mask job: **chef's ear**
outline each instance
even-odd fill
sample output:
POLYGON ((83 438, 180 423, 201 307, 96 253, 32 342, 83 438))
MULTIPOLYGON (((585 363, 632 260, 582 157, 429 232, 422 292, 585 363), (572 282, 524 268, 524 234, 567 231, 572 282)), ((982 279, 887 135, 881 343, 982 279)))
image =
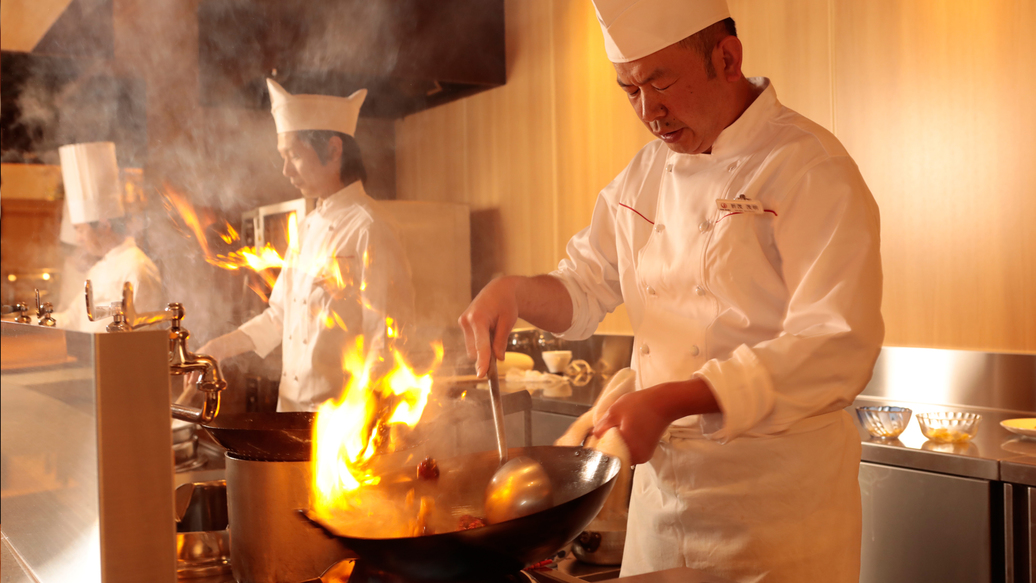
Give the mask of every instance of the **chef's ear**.
POLYGON ((338 135, 334 135, 329 138, 328 143, 326 161, 325 166, 333 164, 336 167, 340 167, 343 148, 342 140, 338 135))

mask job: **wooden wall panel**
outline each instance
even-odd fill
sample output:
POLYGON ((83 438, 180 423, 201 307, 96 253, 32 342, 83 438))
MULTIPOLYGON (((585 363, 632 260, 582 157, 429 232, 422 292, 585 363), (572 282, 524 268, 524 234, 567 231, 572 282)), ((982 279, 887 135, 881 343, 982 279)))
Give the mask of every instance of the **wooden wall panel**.
POLYGON ((1032 109, 1036 64, 1036 5, 1029 0, 881 1, 865 2, 837 0, 835 14, 835 125, 841 139, 856 159, 881 208, 885 280, 883 310, 887 322, 886 344, 993 350, 1036 350, 1036 240, 1033 235, 1036 218, 1036 118, 1032 109))
POLYGON ((728 0, 728 5, 737 25, 738 35, 744 47, 744 73, 748 76, 764 76, 770 78, 782 103, 832 131, 833 117, 831 75, 830 0, 728 0))
MULTIPOLYGON (((1030 97, 1036 93, 1036 5, 1030 0, 766 0, 728 0, 745 48, 745 73, 771 77, 782 102, 835 132, 856 159, 881 208, 885 286, 886 345, 1036 352, 1036 171, 1027 167, 1036 156, 1036 120, 1030 97)), ((508 83, 504 87, 397 122, 399 198, 460 201, 496 218, 499 255, 494 264, 507 273, 533 274, 554 268, 569 237, 588 223, 596 195, 650 138, 616 87, 613 68, 604 56, 601 35, 589 0, 511 0, 507 2, 508 83)), ((606 320, 600 331, 623 332, 630 330, 622 312, 606 320)))

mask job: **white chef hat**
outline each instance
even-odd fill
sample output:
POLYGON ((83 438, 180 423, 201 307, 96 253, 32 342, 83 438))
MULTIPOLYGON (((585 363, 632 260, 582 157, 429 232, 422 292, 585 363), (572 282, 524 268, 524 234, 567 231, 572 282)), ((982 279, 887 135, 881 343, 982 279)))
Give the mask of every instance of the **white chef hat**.
POLYGON ((637 60, 665 48, 730 16, 725 0, 593 0, 604 37, 606 53, 612 63, 622 63, 637 60))
POLYGON ((67 197, 63 206, 62 219, 59 232, 59 238, 62 243, 77 245, 78 241, 76 235, 70 215, 67 197))
POLYGON ((119 173, 116 157, 115 143, 109 142, 94 142, 61 146, 59 150, 65 193, 70 219, 73 224, 89 223, 124 216, 119 184, 119 173))
POLYGON ((367 94, 367 89, 361 89, 346 97, 307 94, 293 95, 287 92, 282 86, 272 79, 266 79, 271 99, 271 109, 278 133, 305 130, 330 130, 353 136, 355 132, 360 109, 367 94))

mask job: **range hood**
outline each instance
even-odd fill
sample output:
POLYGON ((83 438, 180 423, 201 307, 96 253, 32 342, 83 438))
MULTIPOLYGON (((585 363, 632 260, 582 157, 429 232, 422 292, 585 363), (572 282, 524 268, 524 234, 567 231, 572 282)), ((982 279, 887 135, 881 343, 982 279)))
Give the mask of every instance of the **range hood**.
POLYGON ((198 7, 200 99, 203 106, 261 108, 270 106, 264 78, 272 77, 293 93, 318 93, 345 96, 364 86, 370 92, 360 115, 388 118, 400 117, 506 83, 503 0, 308 0, 290 3, 283 0, 202 0, 198 7))

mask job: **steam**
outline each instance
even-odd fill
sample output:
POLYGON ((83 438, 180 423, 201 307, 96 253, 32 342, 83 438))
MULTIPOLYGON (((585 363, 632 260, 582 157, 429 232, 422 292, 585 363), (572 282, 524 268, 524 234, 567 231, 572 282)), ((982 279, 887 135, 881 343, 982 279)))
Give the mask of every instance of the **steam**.
MULTIPOLYGON (((233 329, 264 307, 245 286, 242 275, 206 264, 201 246, 179 228, 162 200, 167 185, 184 194, 195 207, 205 208, 237 228, 243 212, 301 196, 282 175, 273 120, 265 107, 240 107, 205 103, 208 89, 199 81, 199 3, 176 0, 129 0, 114 3, 114 55, 110 58, 70 58, 56 79, 42 74, 27 75, 16 101, 20 117, 9 124, 5 106, 5 124, 30 128, 21 160, 58 164, 57 147, 70 142, 115 141, 120 167, 143 167, 142 203, 131 209, 137 243, 159 268, 165 288, 165 301, 184 303, 192 348, 233 329)), ((341 62, 362 63, 362 74, 381 77, 395 70, 401 57, 397 49, 383 51, 383 47, 399 47, 417 25, 395 12, 412 8, 406 3, 365 2, 351 3, 325 2, 321 18, 312 18, 294 41, 298 70, 316 72, 334 70, 341 62)), ((394 188, 394 161, 380 166, 370 153, 395 151, 392 121, 360 118, 357 136, 372 179, 367 190, 376 198, 386 197, 370 184, 394 188)), ((240 47, 228 28, 227 41, 218 48, 228 55, 252 55, 255 59, 237 73, 239 80, 258 80, 256 66, 267 67, 266 74, 273 74, 274 62, 266 62, 256 46, 240 47)), ((419 349, 433 339, 445 339, 448 359, 463 359, 459 330, 444 325, 441 329, 423 330, 408 347, 419 349)), ((263 95, 243 85, 243 93, 262 103, 263 95)), ((256 21, 234 22, 235 27, 257 27, 256 21)), ((281 70, 279 80, 293 72, 281 70)))

